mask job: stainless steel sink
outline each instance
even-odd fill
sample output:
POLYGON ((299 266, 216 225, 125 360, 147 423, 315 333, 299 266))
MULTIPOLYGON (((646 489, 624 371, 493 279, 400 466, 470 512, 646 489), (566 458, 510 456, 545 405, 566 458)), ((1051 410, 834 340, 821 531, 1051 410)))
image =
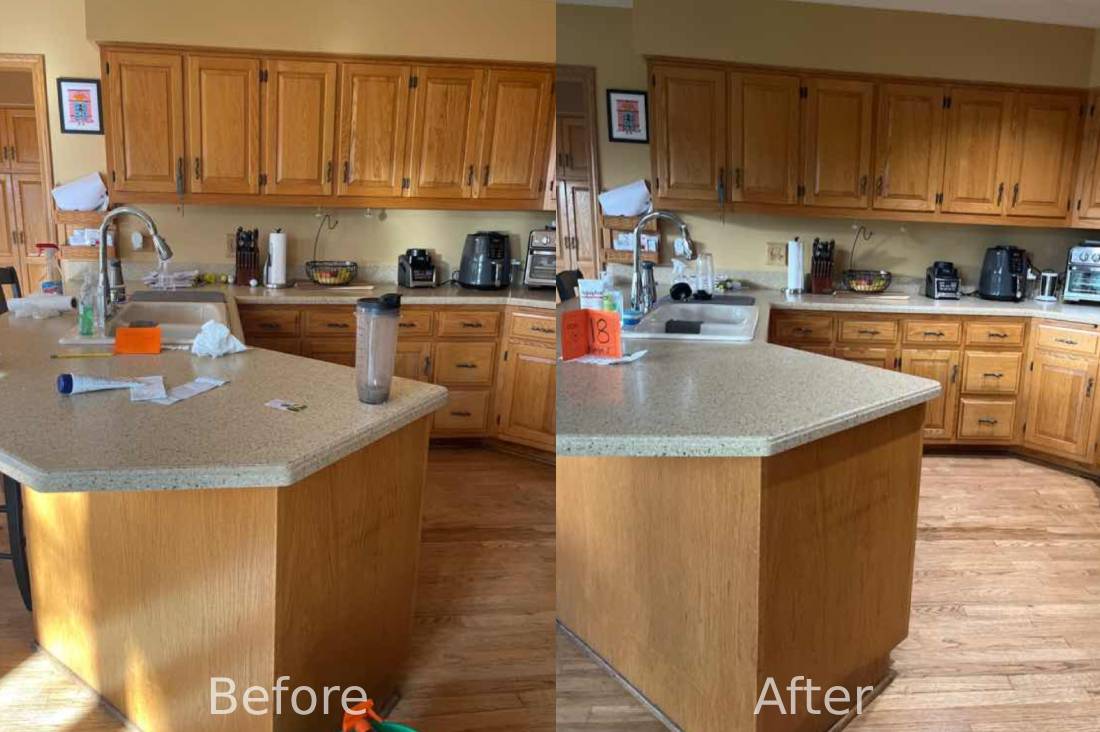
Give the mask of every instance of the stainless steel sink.
POLYGON ((120 307, 108 324, 108 336, 81 336, 76 327, 59 340, 61 345, 109 345, 114 343, 113 333, 118 327, 149 326, 160 326, 163 344, 176 345, 191 345, 203 324, 210 320, 229 325, 229 314, 224 294, 216 292, 193 292, 187 291, 153 292, 141 291, 134 294, 133 299, 120 307))
POLYGON ((758 310, 753 299, 743 297, 724 300, 682 303, 664 299, 632 329, 624 329, 622 337, 630 339, 690 340, 731 342, 747 342, 753 340, 758 319, 758 310))

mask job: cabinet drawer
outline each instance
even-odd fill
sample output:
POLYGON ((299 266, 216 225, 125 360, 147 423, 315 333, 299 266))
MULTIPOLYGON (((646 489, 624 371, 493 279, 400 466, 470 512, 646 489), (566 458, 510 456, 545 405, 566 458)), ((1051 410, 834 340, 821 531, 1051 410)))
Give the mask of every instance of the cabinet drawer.
POLYGON ((483 432, 487 430, 490 411, 491 390, 466 391, 450 390, 448 397, 448 403, 433 415, 433 431, 438 432, 483 432))
POLYGON ((295 337, 265 336, 256 335, 246 336, 246 345, 250 347, 261 348, 274 351, 296 355, 300 355, 301 352, 299 340, 295 337))
POLYGON ((302 354, 308 356, 315 356, 322 353, 354 354, 356 349, 356 338, 305 338, 302 344, 302 354))
POLYGON ((1026 324, 1022 322, 972 321, 965 324, 965 344, 972 345, 1023 346, 1026 324))
POLYGON ((897 367, 895 349, 882 347, 837 347, 833 354, 836 358, 891 370, 897 367))
POLYGON ((898 335, 898 322, 893 320, 845 319, 840 322, 838 337, 838 341, 853 343, 895 343, 898 335))
POLYGON ((1042 348, 1086 355, 1096 355, 1100 336, 1094 332, 1059 326, 1046 323, 1042 323, 1037 326, 1036 345, 1042 348))
POLYGON ((540 315, 523 312, 514 312, 511 316, 509 334, 514 337, 550 341, 554 341, 556 336, 556 315, 540 315))
POLYGON ((357 331, 356 308, 349 306, 336 308, 312 308, 304 311, 304 334, 308 336, 349 336, 353 339, 357 331))
POLYGON ((490 386, 492 382, 496 347, 496 343, 484 343, 444 342, 435 344, 435 382, 444 385, 479 385, 490 386))
POLYGON ((399 338, 425 336, 431 335, 433 331, 433 313, 429 310, 410 310, 402 308, 399 323, 399 338))
POLYGON ((501 313, 492 311, 445 311, 437 313, 436 324, 436 331, 438 336, 443 337, 453 336, 490 337, 497 335, 499 331, 501 313))
POLYGON ((904 339, 906 343, 917 344, 925 344, 936 343, 954 345, 960 343, 962 334, 962 323, 957 321, 933 321, 909 320, 904 323, 904 339))
POLYGON ((967 351, 964 358, 963 392, 1014 394, 1018 391, 1022 358, 1022 354, 1007 352, 981 352, 967 351))
POLYGON ((300 312, 296 309, 265 307, 240 308, 239 313, 243 329, 246 335, 252 334, 263 335, 288 335, 297 336, 299 332, 300 312))
POLYGON ((999 441, 1007 441, 1012 439, 1016 405, 1016 400, 963 397, 960 401, 960 412, 958 426, 958 437, 962 439, 999 441))
POLYGON ((803 314, 795 315, 783 315, 773 312, 773 339, 777 342, 797 344, 806 343, 828 343, 832 342, 834 321, 832 316, 803 314))

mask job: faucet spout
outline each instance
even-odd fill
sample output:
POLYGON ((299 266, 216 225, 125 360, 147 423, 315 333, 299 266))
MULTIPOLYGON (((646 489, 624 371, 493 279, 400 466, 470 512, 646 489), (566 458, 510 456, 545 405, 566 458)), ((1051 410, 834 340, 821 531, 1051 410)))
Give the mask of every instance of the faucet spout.
POLYGON ((686 248, 685 257, 689 260, 694 259, 696 255, 694 244, 691 238, 686 223, 677 215, 673 213, 659 210, 650 210, 639 219, 633 231, 633 275, 631 293, 631 308, 644 314, 653 308, 654 302, 643 282, 641 234, 647 224, 656 220, 667 220, 678 227, 686 248))
POLYGON ((99 310, 96 315, 98 328, 100 335, 107 335, 107 322, 113 313, 110 295, 110 286, 108 274, 107 245, 107 230, 113 220, 125 215, 132 215, 142 221, 153 241, 154 247, 160 261, 167 262, 173 257, 173 251, 164 238, 159 234, 156 224, 149 214, 135 206, 121 206, 110 211, 104 216, 99 229, 99 273, 98 288, 99 310))

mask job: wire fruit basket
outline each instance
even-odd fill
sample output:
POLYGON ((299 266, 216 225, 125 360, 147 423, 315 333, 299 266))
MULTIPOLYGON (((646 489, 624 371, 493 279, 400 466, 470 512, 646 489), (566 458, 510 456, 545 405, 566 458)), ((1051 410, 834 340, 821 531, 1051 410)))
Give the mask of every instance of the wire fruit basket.
POLYGON ((314 260, 306 262, 305 266, 307 275, 311 281, 319 285, 332 286, 347 285, 355 279, 358 271, 358 266, 356 262, 348 260, 314 260))
POLYGON ((883 293, 891 284, 892 278, 890 271, 880 270, 849 270, 844 273, 844 281, 848 289, 854 292, 869 294, 883 293))

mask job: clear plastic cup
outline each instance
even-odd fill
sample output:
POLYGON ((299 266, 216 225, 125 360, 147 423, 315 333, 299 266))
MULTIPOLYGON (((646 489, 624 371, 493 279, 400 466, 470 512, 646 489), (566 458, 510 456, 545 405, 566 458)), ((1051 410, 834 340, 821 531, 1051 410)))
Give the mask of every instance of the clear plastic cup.
POLYGON ((356 376, 359 401, 369 404, 380 404, 388 401, 395 362, 397 337, 400 314, 400 295, 388 294, 378 298, 362 298, 357 301, 357 331, 356 376))

